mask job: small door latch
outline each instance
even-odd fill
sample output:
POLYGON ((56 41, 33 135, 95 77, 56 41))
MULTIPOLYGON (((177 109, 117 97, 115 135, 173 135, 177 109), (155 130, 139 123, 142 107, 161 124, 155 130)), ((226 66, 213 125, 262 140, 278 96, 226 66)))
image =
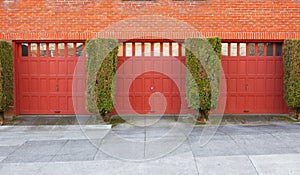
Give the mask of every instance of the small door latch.
POLYGON ((154 87, 152 86, 151 85, 150 90, 154 90, 154 87))
POLYGON ((56 86, 56 90, 58 93, 59 88, 58 83, 56 86))
POLYGON ((245 85, 245 90, 248 91, 248 84, 245 85))

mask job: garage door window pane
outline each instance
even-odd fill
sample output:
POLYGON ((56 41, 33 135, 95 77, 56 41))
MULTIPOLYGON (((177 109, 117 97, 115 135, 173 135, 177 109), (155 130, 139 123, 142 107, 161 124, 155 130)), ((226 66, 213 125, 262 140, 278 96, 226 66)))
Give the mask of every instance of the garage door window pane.
POLYGON ((28 55, 28 43, 22 43, 22 56, 23 56, 27 57, 28 55))
POLYGON ((223 57, 224 56, 228 56, 228 43, 222 43, 222 49, 221 49, 223 57))
POLYGON ((74 56, 74 44, 72 43, 67 43, 68 52, 68 56, 74 56))
POLYGON ((46 43, 40 43, 40 56, 42 57, 46 56, 46 43))
POLYGON ((185 56, 185 44, 180 45, 182 46, 181 52, 182 51, 181 55, 184 56, 185 56))
POLYGON ((76 56, 82 56, 82 53, 83 43, 76 43, 76 56))
POLYGON ((179 55, 178 52, 178 43, 172 43, 172 56, 178 56, 179 55))
POLYGON ((64 43, 58 43, 58 56, 64 56, 64 43))
POLYGON ((144 43, 144 55, 147 56, 151 56, 151 43, 144 43))
POLYGON ((273 43, 267 43, 267 56, 273 56, 273 43))
POLYGON ((49 43, 49 57, 54 57, 55 55, 55 49, 56 51, 55 47, 55 43, 49 43))
POLYGON ((132 43, 126 43, 126 56, 132 56, 132 43))
POLYGON ((264 56, 264 43, 258 43, 258 56, 264 56))
POLYGON ((170 53, 169 48, 169 43, 163 43, 163 56, 169 56, 169 51, 170 53))
POLYGON ((246 43, 241 43, 239 44, 240 48, 240 56, 246 56, 246 43))
POLYGON ((154 43, 154 56, 160 56, 160 43, 154 43))
POLYGON ((282 43, 276 43, 276 56, 282 56, 282 43))
POLYGON ((230 56, 237 56, 237 43, 230 43, 230 56))
POLYGON ((29 56, 33 57, 37 57, 37 43, 31 43, 31 55, 29 56))
POLYGON ((135 56, 142 56, 142 47, 141 43, 135 43, 135 56))
POLYGON ((255 43, 249 43, 249 56, 255 56, 255 43))

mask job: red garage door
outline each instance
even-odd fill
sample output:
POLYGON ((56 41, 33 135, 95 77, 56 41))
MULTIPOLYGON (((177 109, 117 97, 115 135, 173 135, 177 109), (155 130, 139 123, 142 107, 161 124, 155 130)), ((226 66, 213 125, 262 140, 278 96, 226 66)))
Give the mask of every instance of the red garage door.
POLYGON ((81 92, 72 92, 72 87, 74 70, 78 59, 83 59, 82 54, 82 50, 84 46, 84 42, 25 42, 21 43, 17 43, 16 71, 17 83, 17 98, 18 112, 21 114, 74 114, 73 97, 77 99, 78 104, 76 112, 85 113, 84 106, 84 101, 85 79, 77 79, 78 83, 81 84, 82 88, 76 88, 81 92))
POLYGON ((118 114, 175 114, 186 113, 187 105, 185 98, 185 75, 186 77, 184 50, 180 44, 173 42, 164 41, 162 42, 131 42, 121 43, 119 47, 118 68, 116 89, 116 104, 115 109, 118 114))
POLYGON ((287 107, 283 97, 283 72, 282 43, 263 43, 222 43, 222 63, 227 81, 227 103, 225 113, 240 114, 280 114, 287 113, 287 107))

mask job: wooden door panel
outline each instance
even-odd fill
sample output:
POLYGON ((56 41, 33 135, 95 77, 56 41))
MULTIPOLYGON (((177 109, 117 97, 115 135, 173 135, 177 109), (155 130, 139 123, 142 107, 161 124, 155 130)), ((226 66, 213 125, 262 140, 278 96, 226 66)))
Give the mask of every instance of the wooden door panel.
MULTIPOLYGON (((75 68, 78 58, 73 56, 72 57, 62 53, 62 56, 54 56, 57 48, 58 43, 52 42, 50 43, 55 43, 56 47, 53 55, 47 55, 39 56, 39 50, 34 58, 27 55, 22 56, 22 47, 21 43, 17 45, 19 50, 17 61, 17 72, 18 81, 17 79, 18 88, 17 92, 18 96, 18 109, 20 114, 74 114, 75 112, 73 107, 73 93, 76 97, 75 99, 84 99, 79 102, 76 101, 78 109, 77 111, 81 111, 81 114, 86 114, 85 107, 85 80, 81 81, 79 85, 83 88, 78 88, 73 92, 73 78, 75 68)), ((47 54, 49 51, 49 47, 47 46, 47 54)), ((84 57, 80 57, 80 59, 84 59, 84 57)), ((79 76, 85 77, 85 75, 81 75, 79 76)), ((85 74, 85 71, 81 73, 85 74)), ((49 43, 45 44, 49 45, 49 43)))
MULTIPOLYGON (((167 54, 161 50, 162 53, 148 54, 143 53, 136 56, 134 56, 135 51, 133 46, 133 56, 119 56, 118 61, 118 66, 119 68, 126 63, 126 67, 118 71, 117 78, 117 86, 116 99, 118 110, 117 109, 118 114, 127 114, 131 111, 123 104, 126 103, 126 98, 129 98, 132 107, 138 114, 179 114, 181 109, 181 99, 179 89, 174 81, 176 80, 178 85, 180 88, 185 87, 185 71, 178 64, 178 58, 171 57, 171 53, 167 54), (126 87, 129 87, 129 97, 126 97, 126 87), (171 78, 162 73, 165 72, 169 72, 172 76, 171 78)), ((145 51, 145 45, 142 41, 141 47, 142 51, 145 51)), ((151 47, 153 53, 154 43, 150 43, 151 47)), ((127 43, 123 43, 124 47, 127 47, 127 43)), ((160 43, 156 43, 157 46, 160 43)), ((185 102, 186 107, 187 109, 187 105, 185 102)))
MULTIPOLYGON (((252 55, 247 51, 245 56, 222 56, 222 65, 227 81, 227 103, 225 113, 232 114, 248 114, 281 113, 287 113, 287 107, 283 98, 283 65, 282 56, 262 56, 258 55, 258 46, 255 42, 255 48, 253 48, 252 55), (235 68, 237 64, 239 68, 235 68)), ((246 42, 246 48, 249 49, 250 45, 246 42)))

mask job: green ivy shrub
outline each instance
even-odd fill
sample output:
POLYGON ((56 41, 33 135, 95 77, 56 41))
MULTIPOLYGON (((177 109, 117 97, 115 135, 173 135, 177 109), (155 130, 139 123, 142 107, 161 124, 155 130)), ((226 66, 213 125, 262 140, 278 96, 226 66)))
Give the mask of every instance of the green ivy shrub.
POLYGON ((5 41, 0 41, 0 112, 2 112, 6 111, 13 101, 13 63, 12 48, 11 44, 5 41))
POLYGON ((118 41, 114 39, 99 39, 92 40, 88 40, 86 44, 87 62, 87 80, 86 97, 87 95, 86 104, 86 109, 93 113, 98 113, 102 116, 105 121, 109 121, 110 117, 109 116, 114 107, 113 101, 115 88, 114 78, 116 71, 117 61, 118 45, 118 41))
POLYGON ((299 118, 300 120, 300 39, 286 39, 284 43, 284 97, 286 101, 287 104, 292 111, 293 117, 299 118))
POLYGON ((189 38, 185 40, 186 48, 186 64, 187 68, 186 87, 187 99, 189 107, 190 107, 196 111, 196 116, 198 120, 208 119, 208 112, 216 108, 218 102, 220 81, 220 70, 221 64, 220 60, 221 56, 221 42, 220 38, 189 38))

